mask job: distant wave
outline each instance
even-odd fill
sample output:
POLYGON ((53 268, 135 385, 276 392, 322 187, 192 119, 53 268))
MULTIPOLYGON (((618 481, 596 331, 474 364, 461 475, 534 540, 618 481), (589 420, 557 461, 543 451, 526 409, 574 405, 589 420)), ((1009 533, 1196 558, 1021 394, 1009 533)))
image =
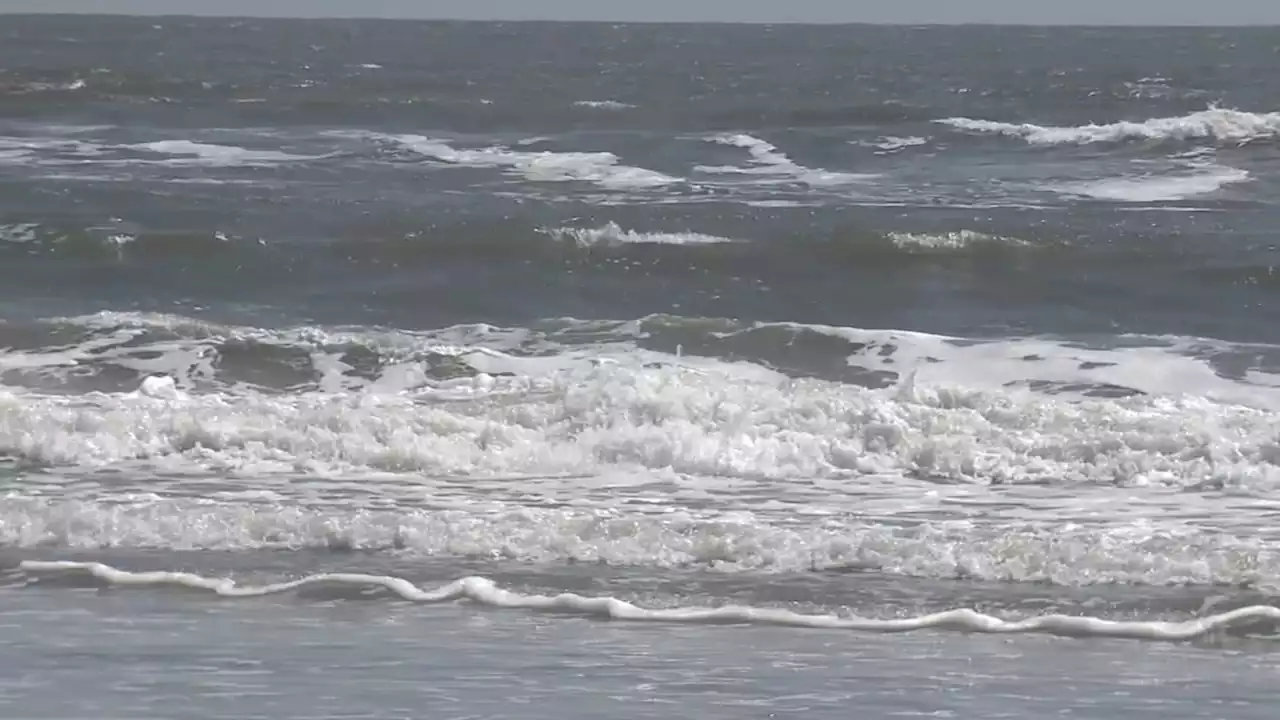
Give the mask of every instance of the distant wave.
POLYGON ((141 166, 230 168, 237 167, 269 167, 282 164, 321 160, 333 157, 333 153, 318 155, 299 155, 276 150, 260 150, 237 146, 197 142, 184 139, 172 139, 123 145, 63 137, 24 137, 0 136, 0 164, 63 167, 93 166, 118 167, 141 166))
POLYGON ((87 87, 87 83, 82 79, 77 78, 66 82, 43 82, 17 83, 6 87, 0 86, 0 90, 14 94, 55 92, 68 92, 81 90, 87 87))
POLYGON ((32 242, 38 238, 37 229, 41 226, 37 223, 16 223, 0 225, 0 243, 13 244, 22 244, 32 242))
POLYGON ((935 122, 970 132, 1005 135, 1020 138, 1033 145, 1052 145, 1110 143, 1132 140, 1171 141, 1208 139, 1216 142, 1241 144, 1273 137, 1280 132, 1280 112, 1256 113, 1212 107, 1206 110, 1179 117, 1155 118, 1139 122, 1125 121, 1101 125, 1093 124, 1072 127, 1044 126, 1028 123, 1010 123, 963 117, 940 119, 935 122))
POLYGON ((691 232, 666 233, 662 232, 639 232, 622 228, 613 221, 601 227, 595 228, 578 228, 566 227, 543 230, 546 234, 558 240, 571 241, 581 247, 607 246, 631 244, 703 245, 735 242, 730 238, 691 232))
MULTIPOLYGON (((273 150, 252 150, 241 147, 195 142, 187 140, 164 140, 128 146, 133 149, 165 155, 187 158, 188 163, 201 165, 214 166, 244 167, 293 161, 302 161, 322 159, 330 156, 300 156, 273 150)), ((160 161, 170 164, 179 164, 179 160, 160 161)))
POLYGON ((887 238, 897 247, 906 251, 919 250, 956 250, 981 245, 1024 247, 1030 245, 1025 240, 995 236, 968 230, 940 233, 910 233, 898 232, 888 233, 887 238))
POLYGON ((905 137, 886 136, 873 140, 863 140, 853 141, 851 143, 859 146, 873 148, 880 151, 876 154, 887 154, 897 152, 912 147, 924 145, 928 142, 928 138, 915 136, 905 137))
POLYGON ((574 103, 575 106, 604 110, 614 110, 616 111, 635 108, 635 105, 612 100, 581 100, 574 103))
POLYGON ((577 181, 590 182, 609 189, 624 189, 647 188, 677 183, 680 179, 651 170, 621 164, 618 156, 609 152, 534 152, 518 151, 500 146, 458 149, 443 140, 417 135, 379 135, 375 133, 372 137, 391 141, 410 151, 433 160, 454 166, 503 168, 512 171, 533 182, 554 182, 577 181))

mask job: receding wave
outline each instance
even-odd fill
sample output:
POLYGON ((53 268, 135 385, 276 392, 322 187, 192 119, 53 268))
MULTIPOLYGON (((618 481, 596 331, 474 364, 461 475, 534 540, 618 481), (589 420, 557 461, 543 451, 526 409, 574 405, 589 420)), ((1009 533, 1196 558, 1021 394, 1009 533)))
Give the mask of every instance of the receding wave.
POLYGON ((1257 113, 1221 108, 1210 108, 1183 116, 1066 127, 1060 126, 1045 126, 1029 123, 1011 123, 963 117, 941 119, 934 121, 967 132, 1004 135, 1022 139, 1033 145, 1060 145, 1122 142, 1131 140, 1164 141, 1208 140, 1216 142, 1241 144, 1275 137, 1280 131, 1280 112, 1257 113))
POLYGON ((850 614, 804 614, 785 609, 736 605, 648 609, 615 597, 563 593, 555 595, 527 594, 505 589, 485 577, 469 576, 429 590, 397 576, 350 573, 324 573, 287 581, 257 585, 240 584, 233 580, 172 571, 130 572, 100 563, 61 561, 23 561, 18 570, 36 578, 57 573, 80 573, 108 586, 140 588, 175 587, 226 598, 253 598, 297 592, 318 586, 342 586, 380 591, 393 599, 424 605, 464 602, 495 608, 577 615, 619 621, 677 624, 763 625, 870 633, 902 633, 937 630, 998 635, 1035 634, 1075 637, 1120 638, 1183 643, 1216 634, 1272 634, 1280 624, 1280 609, 1269 605, 1252 605, 1185 621, 1115 620, 1087 616, 1052 614, 1008 620, 964 607, 920 616, 885 619, 862 617, 850 614))

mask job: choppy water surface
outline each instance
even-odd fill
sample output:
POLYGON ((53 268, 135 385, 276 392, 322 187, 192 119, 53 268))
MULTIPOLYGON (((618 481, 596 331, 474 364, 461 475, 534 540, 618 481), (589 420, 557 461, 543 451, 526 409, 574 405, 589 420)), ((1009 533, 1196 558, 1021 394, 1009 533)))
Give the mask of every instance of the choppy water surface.
POLYGON ((119 711, 124 716, 383 717, 419 713, 490 717, 794 714, 949 712, 954 716, 1259 717, 1271 706, 1280 558, 1280 320, 1274 300, 1280 117, 1271 31, 492 24, 47 17, 7 17, 0 25, 0 529, 9 637, 0 697, 25 716, 119 711), (557 687, 592 699, 568 706, 543 696, 557 687))

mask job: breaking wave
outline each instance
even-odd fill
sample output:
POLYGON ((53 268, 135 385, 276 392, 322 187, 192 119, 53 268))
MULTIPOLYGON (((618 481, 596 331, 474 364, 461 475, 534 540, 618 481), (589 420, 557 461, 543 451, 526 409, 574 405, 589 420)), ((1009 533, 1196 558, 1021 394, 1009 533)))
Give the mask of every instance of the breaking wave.
POLYGON ((738 175, 749 176, 761 183, 789 183, 798 182, 813 186, 824 186, 841 185, 873 179, 876 175, 839 172, 811 168, 798 164, 774 145, 762 139, 746 134, 723 134, 709 138, 710 142, 746 150, 751 159, 748 166, 714 166, 700 165, 695 168, 696 172, 712 175, 738 175))
POLYGON ((1051 145, 1111 143, 1133 140, 1159 141, 1211 140, 1218 143, 1241 144, 1272 138, 1280 131, 1280 112, 1256 113, 1220 108, 1210 108, 1184 116, 1068 127, 1044 126, 1028 123, 1010 123, 962 117, 954 117, 934 121, 963 131, 1011 136, 1035 145, 1051 145))
POLYGON ((453 166, 503 168, 530 181, 543 182, 586 181, 611 189, 649 188, 681 182, 681 179, 643 168, 623 165, 617 155, 610 152, 586 152, 518 151, 502 146, 459 149, 444 141, 419 135, 398 135, 384 137, 419 155, 453 166))

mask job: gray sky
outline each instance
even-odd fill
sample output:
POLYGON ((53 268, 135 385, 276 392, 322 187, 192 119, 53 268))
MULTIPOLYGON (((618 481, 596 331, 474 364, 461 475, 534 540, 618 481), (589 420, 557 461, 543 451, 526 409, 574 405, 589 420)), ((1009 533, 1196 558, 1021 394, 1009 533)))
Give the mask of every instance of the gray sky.
POLYGON ((0 0, 0 12, 82 12, 147 14, 151 13, 307 17, 393 17, 397 18, 530 19, 632 21, 871 22, 911 23, 998 22, 1028 24, 1101 24, 1203 25, 1280 24, 1280 0, 0 0))

